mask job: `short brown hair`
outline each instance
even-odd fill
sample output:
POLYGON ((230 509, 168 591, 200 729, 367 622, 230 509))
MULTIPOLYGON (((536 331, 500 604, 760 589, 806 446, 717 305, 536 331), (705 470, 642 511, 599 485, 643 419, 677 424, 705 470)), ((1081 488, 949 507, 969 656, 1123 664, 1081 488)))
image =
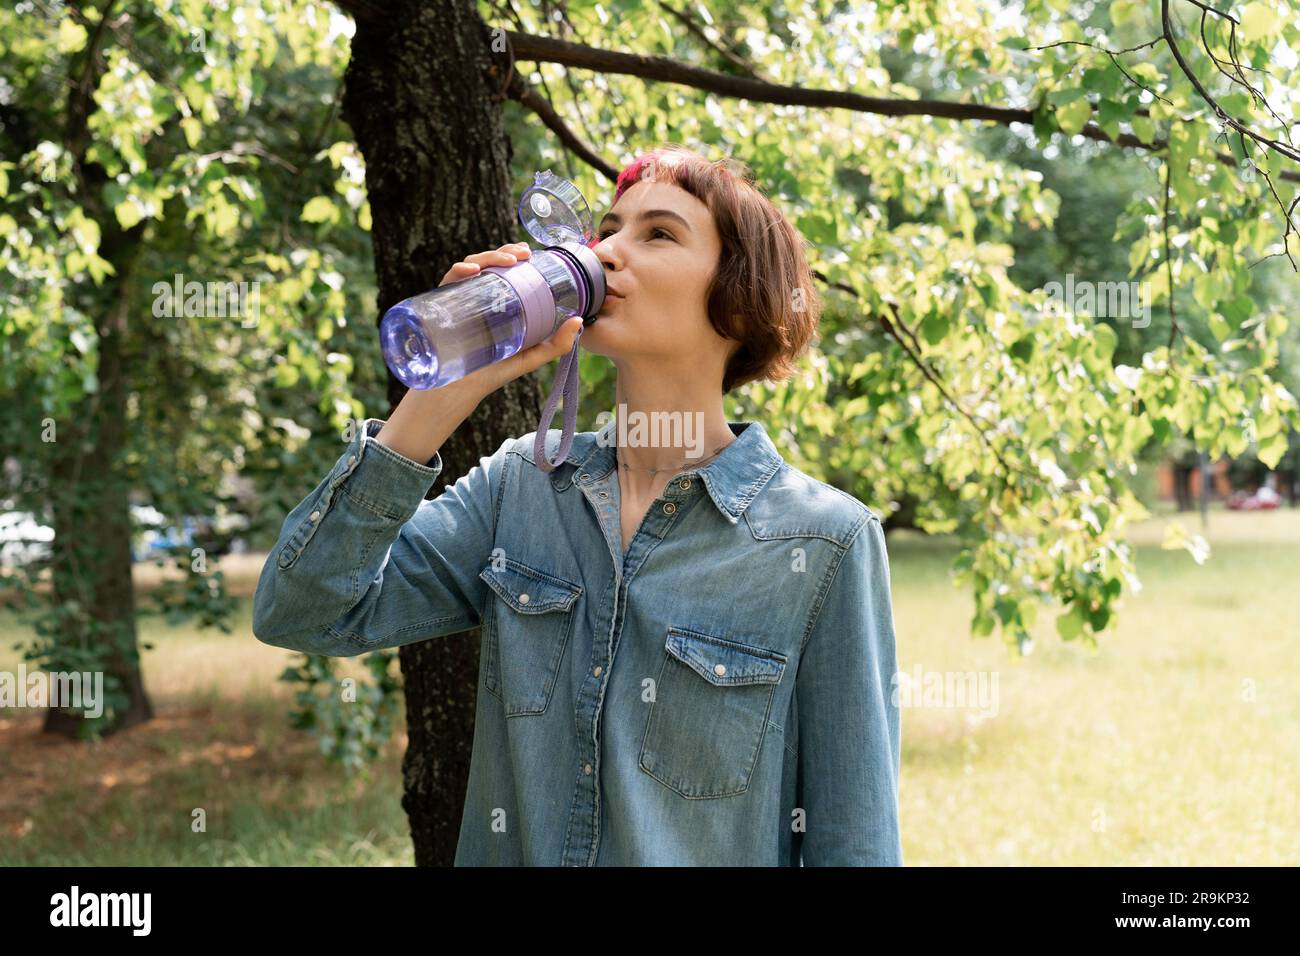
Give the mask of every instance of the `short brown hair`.
POLYGON ((723 394, 754 380, 785 381, 797 370, 796 361, 810 343, 820 321, 821 305, 804 252, 805 239, 757 186, 748 168, 730 157, 713 162, 693 150, 676 144, 664 144, 638 157, 618 175, 614 201, 642 178, 678 185, 710 208, 721 242, 719 261, 706 297, 709 322, 720 335, 741 342, 725 368, 722 386, 723 394))

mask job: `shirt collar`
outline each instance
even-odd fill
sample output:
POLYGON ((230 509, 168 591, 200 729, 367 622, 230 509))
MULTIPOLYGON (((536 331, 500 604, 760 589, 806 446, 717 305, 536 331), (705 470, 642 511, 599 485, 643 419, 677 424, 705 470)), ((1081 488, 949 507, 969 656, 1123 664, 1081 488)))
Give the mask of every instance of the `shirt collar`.
MULTIPOLYGON (((726 423, 736 438, 715 458, 693 473, 701 478, 711 499, 724 518, 734 524, 783 463, 783 459, 775 447, 760 421, 726 423)), ((617 420, 612 420, 597 432, 583 432, 575 435, 570 450, 563 463, 574 465, 572 469, 557 468, 550 475, 556 489, 562 491, 575 482, 590 482, 602 478, 615 468, 616 460, 615 451, 617 420)), ((680 470, 690 473, 689 465, 680 470)))

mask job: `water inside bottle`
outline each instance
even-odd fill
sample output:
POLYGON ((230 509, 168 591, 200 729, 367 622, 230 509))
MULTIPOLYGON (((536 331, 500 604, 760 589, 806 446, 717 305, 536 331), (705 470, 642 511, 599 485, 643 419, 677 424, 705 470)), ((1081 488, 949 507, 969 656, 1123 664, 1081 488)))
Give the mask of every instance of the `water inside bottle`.
POLYGON ((410 388, 424 389, 441 387, 487 365, 513 355, 522 345, 526 331, 512 292, 507 298, 484 295, 481 283, 505 282, 496 276, 487 274, 477 279, 477 286, 442 287, 440 294, 428 293, 405 300, 392 307, 385 315, 381 330, 384 353, 393 358, 391 366, 396 377, 410 388))

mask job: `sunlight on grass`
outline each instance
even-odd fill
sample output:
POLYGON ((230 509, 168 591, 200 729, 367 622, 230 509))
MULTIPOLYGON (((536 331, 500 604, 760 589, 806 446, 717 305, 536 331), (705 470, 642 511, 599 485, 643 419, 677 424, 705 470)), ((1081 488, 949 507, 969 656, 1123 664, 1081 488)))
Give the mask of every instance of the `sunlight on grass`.
POLYGON ((1242 514, 1213 512, 1206 530, 1195 514, 1180 519, 1190 533, 1203 533, 1214 549, 1211 559, 1199 567, 1186 552, 1160 550, 1167 515, 1135 529, 1142 593, 1125 597, 1117 630, 1102 636, 1097 654, 1054 633, 1054 613, 1040 614, 1032 653, 1021 661, 1009 655, 999 640, 968 637, 972 599, 949 584, 946 568, 955 551, 932 540, 890 539, 901 670, 983 671, 998 675, 997 715, 981 721, 972 709, 910 708, 903 710, 903 769, 900 789, 905 859, 908 865, 1021 864, 1052 865, 1294 865, 1300 858, 1300 659, 1300 623, 1294 580, 1300 553, 1300 512, 1242 514))

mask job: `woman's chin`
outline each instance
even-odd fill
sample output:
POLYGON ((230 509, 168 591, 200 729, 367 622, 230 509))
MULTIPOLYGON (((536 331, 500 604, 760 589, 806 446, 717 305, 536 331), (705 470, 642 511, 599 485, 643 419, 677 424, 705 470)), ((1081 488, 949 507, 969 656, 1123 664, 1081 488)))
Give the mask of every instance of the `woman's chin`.
POLYGON ((608 355, 607 349, 612 348, 617 335, 615 331, 610 325, 610 313, 601 313, 598 319, 585 329, 581 339, 582 348, 595 354, 608 355))

